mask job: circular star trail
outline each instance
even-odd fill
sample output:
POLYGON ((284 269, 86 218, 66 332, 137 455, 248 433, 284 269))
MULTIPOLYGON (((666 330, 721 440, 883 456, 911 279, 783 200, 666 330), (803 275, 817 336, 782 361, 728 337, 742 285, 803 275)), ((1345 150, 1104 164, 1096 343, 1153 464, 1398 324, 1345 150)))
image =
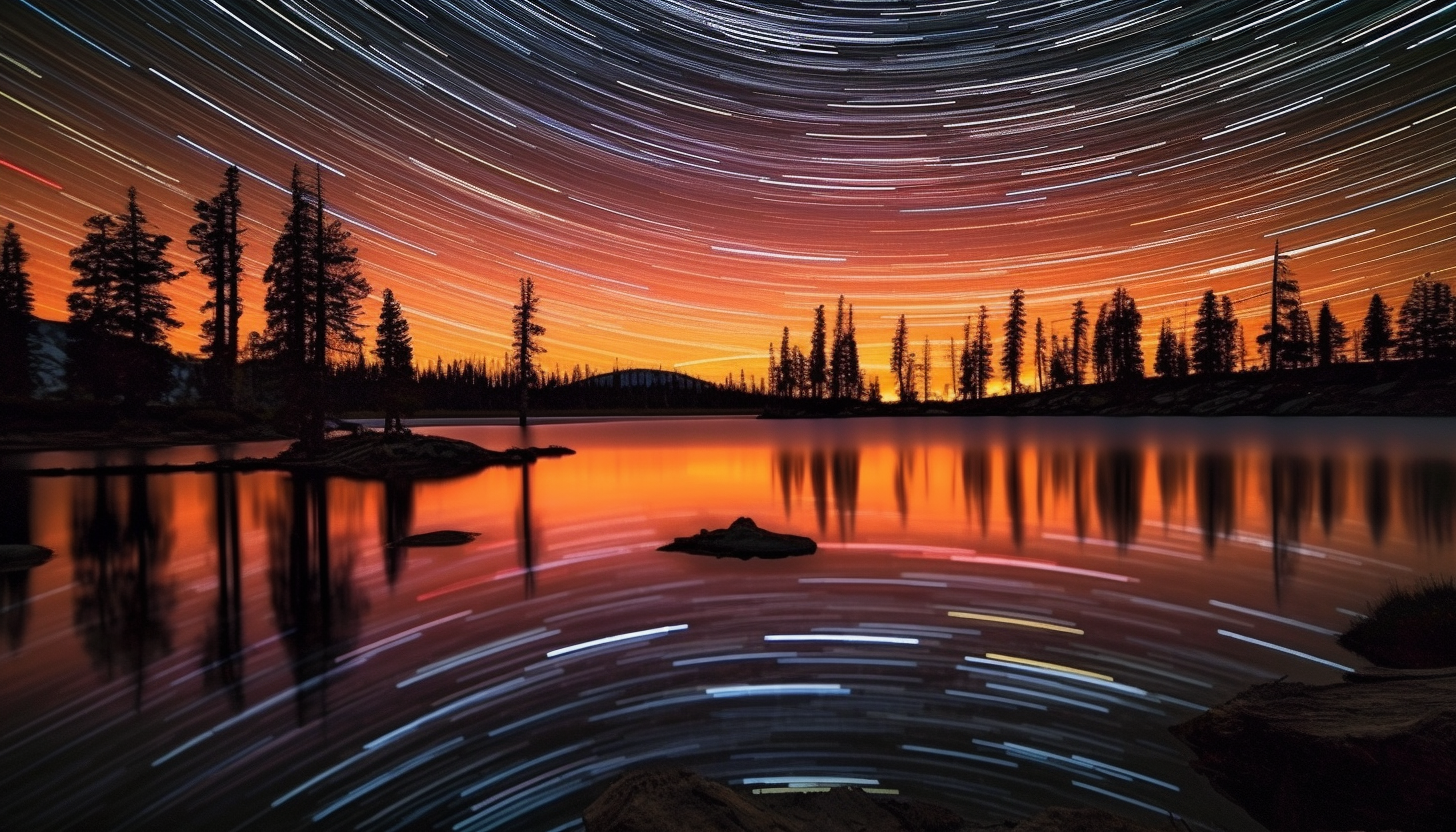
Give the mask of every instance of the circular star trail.
MULTIPOLYGON (((893 320, 905 313, 914 339, 944 345, 982 303, 999 318, 1012 288, 1025 288, 1030 314, 1065 332, 1068 306, 1080 296, 1095 308, 1118 284, 1131 287, 1150 339, 1164 317, 1180 325, 1206 288, 1233 295, 1248 329, 1257 325, 1273 242, 1291 252, 1307 309, 1325 301, 1356 326, 1373 291, 1399 301, 1413 276, 1449 274, 1456 231, 1456 4, 1436 2, 1066 2, 645 0, 629 3, 498 0, 221 0, 116 4, 12 0, 0 36, 0 221, 14 221, 29 251, 40 316, 64 319, 69 255, 89 214, 119 211, 132 184, 156 228, 175 238, 171 259, 194 272, 172 286, 184 327, 173 346, 195 352, 205 286, 184 246, 194 201, 214 194, 226 163, 242 167, 248 237, 244 330, 261 329, 261 273, 280 223, 290 167, 321 165, 327 197, 354 233, 369 282, 401 298, 421 356, 496 358, 509 347, 509 308, 520 276, 536 280, 552 362, 677 367, 709 378, 764 371, 768 346, 786 324, 805 343, 815 305, 853 302, 867 371, 883 372, 893 320)), ((931 355, 944 376, 943 345, 931 355)))

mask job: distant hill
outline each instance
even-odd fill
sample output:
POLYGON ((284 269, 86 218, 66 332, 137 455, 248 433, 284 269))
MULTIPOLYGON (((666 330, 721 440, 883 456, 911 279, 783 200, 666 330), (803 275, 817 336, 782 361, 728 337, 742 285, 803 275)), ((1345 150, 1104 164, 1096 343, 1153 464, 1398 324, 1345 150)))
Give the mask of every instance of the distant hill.
MULTIPOLYGON (((70 323, 36 318, 32 320, 32 329, 29 341, 33 395, 39 398, 61 397, 67 392, 66 373, 67 353, 71 328, 70 323)), ((172 383, 160 399, 160 404, 176 404, 196 398, 201 378, 199 361, 189 356, 175 354, 172 358, 172 383)))
POLYGON ((663 388, 700 391, 717 389, 718 385, 679 372, 651 369, 628 369, 599 374, 568 385, 567 388, 579 386, 588 387, 619 388, 663 388))

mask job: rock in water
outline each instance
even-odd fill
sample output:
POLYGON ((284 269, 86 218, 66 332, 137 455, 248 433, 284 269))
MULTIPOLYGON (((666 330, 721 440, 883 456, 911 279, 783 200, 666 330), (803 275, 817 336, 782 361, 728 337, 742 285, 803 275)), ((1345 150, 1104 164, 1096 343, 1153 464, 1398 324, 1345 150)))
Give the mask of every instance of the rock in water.
POLYGON ((473 541, 480 533, 452 530, 441 530, 411 535, 390 543, 389 547, 443 547, 463 545, 473 541))
POLYGON ((807 537, 772 532, 760 529, 751 518, 740 517, 726 529, 709 530, 703 529, 699 534, 689 537, 676 538, 673 543, 660 547, 658 551, 674 551, 719 557, 734 557, 746 560, 754 557, 775 558, 813 554, 817 548, 817 543, 807 537))
POLYGON ((1275 832, 1324 832, 1398 829, 1407 832, 1450 831, 1456 823, 1456 677, 1332 684, 1324 686, 1273 683, 1254 686, 1227 702, 1171 730, 1199 756, 1194 766, 1208 777, 1216 789, 1242 806, 1251 816, 1275 832))
POLYGON ((0 544, 0 572, 27 570, 43 564, 49 561, 53 554, 52 550, 41 546, 29 544, 0 544))
MULTIPOLYGON (((688 771, 648 770, 628 772, 617 779, 582 815, 587 832, 969 832, 987 827, 970 825, 950 810, 931 804, 869 794, 854 788, 837 788, 824 792, 753 795, 742 793, 688 771)), ((1006 823, 993 827, 1004 832, 1150 832, 1154 831, 1100 810, 1052 808, 1018 824, 1006 823)))

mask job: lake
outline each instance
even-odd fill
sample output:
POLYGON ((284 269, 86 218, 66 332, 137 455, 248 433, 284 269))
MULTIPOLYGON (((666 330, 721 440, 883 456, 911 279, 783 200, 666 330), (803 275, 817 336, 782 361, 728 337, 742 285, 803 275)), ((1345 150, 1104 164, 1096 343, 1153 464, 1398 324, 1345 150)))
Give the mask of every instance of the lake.
POLYGON ((1020 818, 1048 805, 1095 805, 1156 827, 1172 812, 1197 829, 1254 830, 1260 827, 1207 786, 1167 728, 1255 683, 1280 678, 1326 684, 1361 662, 1332 639, 1391 585, 1452 572, 1456 466, 1449 419, 972 419, 928 418, 799 421, 706 418, 546 423, 530 427, 447 425, 417 428, 494 447, 565 444, 579 453, 448 481, 378 483, 271 473, 29 478, 16 468, 264 455, 282 444, 25 455, 0 470, 0 542, 34 541, 57 552, 42 567, 0 574, 0 817, 14 829, 337 829, 575 830, 582 809, 622 770, 659 764, 693 768, 716 780, 763 790, 853 784, 943 804, 974 820, 1020 818), (812 557, 746 562, 655 551, 671 540, 742 517, 820 542, 812 557), (462 547, 389 549, 388 541, 443 528, 480 533, 462 547))

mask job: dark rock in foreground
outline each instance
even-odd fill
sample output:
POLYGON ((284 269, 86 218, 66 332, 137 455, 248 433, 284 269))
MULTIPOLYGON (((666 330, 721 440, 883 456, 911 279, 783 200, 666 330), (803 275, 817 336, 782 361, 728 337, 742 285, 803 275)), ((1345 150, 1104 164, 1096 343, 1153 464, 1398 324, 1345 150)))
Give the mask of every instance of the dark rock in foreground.
MULTIPOLYGON (((741 793, 689 771, 632 771, 618 778, 582 815, 587 832, 966 832, 988 828, 969 824, 953 812, 938 806, 886 796, 870 795, 858 789, 837 788, 826 792, 752 795, 741 793)), ((1051 809, 1018 824, 1009 822, 992 828, 1009 832, 1149 832, 1153 830, 1096 809, 1051 809)))
POLYGON ((462 545, 473 541, 480 533, 451 530, 440 530, 431 532, 410 535, 387 544, 391 547, 445 547, 462 545))
POLYGON ((1242 806, 1251 816, 1275 832, 1324 832, 1398 829, 1407 832, 1448 832, 1456 821, 1456 677, 1370 681, 1379 675, 1361 674, 1361 681, 1322 686, 1274 683, 1254 686, 1232 700, 1172 729, 1199 756, 1194 766, 1208 777, 1216 789, 1242 806))
POLYGON ((1337 639, 1341 646, 1382 667, 1410 669, 1456 667, 1456 583, 1447 580, 1428 583, 1414 588, 1393 590, 1374 606, 1369 616, 1356 623, 1337 639))
POLYGON ((52 549, 30 544, 0 544, 0 572, 27 570, 43 564, 50 560, 53 554, 52 549))
POLYGON ((699 534, 675 539, 673 543, 660 547, 658 551, 671 551, 719 557, 733 557, 747 560, 755 557, 766 558, 777 558, 813 554, 817 549, 817 544, 807 537, 777 533, 761 529, 748 517, 739 517, 727 529, 701 530, 699 534))

